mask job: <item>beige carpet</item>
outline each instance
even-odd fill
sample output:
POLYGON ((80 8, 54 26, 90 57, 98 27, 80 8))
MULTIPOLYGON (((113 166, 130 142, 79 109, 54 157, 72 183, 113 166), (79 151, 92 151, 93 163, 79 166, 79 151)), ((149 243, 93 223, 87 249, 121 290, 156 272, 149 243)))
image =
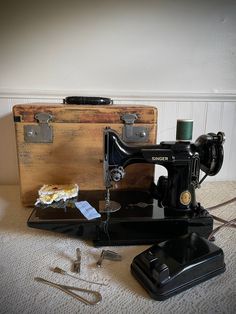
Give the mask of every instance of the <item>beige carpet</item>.
MULTIPOLYGON (((52 232, 28 228, 26 222, 31 210, 25 209, 20 205, 19 192, 19 186, 1 186, 0 192, 0 313, 146 313, 228 313, 236 313, 236 229, 230 228, 224 228, 216 236, 216 244, 223 248, 225 254, 226 272, 167 300, 161 302, 152 300, 130 273, 130 265, 134 257, 149 246, 109 247, 122 255, 124 259, 120 262, 104 261, 102 268, 98 269, 95 265, 102 249, 94 248, 91 243, 52 232), (68 285, 84 287, 100 291, 103 299, 100 303, 94 306, 85 305, 56 289, 34 281, 35 276, 46 278, 49 280, 68 285), (75 279, 53 273, 49 267, 59 266, 69 272, 76 247, 80 247, 82 254, 81 278, 96 281, 107 281, 110 286, 98 286, 81 282, 75 279)), ((215 183, 204 183, 201 189, 197 193, 198 199, 204 207, 212 206, 236 196, 236 182, 217 182, 215 183)), ((232 219, 236 217, 236 203, 215 210, 214 213, 226 219, 232 219)))

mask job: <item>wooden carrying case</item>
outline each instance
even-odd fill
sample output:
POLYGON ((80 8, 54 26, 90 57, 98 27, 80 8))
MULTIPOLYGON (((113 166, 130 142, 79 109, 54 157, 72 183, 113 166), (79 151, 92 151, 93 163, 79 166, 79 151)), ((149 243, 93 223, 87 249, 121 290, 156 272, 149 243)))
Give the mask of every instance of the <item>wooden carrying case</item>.
MULTIPOLYGON (((156 143, 157 123, 157 108, 150 106, 136 106, 114 105, 97 106, 35 103, 26 105, 15 105, 13 110, 15 125, 21 195, 22 203, 26 206, 32 206, 37 198, 39 188, 44 184, 58 184, 77 183, 80 190, 104 190, 103 169, 103 131, 105 127, 110 127, 118 132, 122 137, 124 141, 130 144, 140 145, 156 143)), ((147 189, 154 177, 154 166, 149 164, 137 164, 126 167, 126 178, 114 185, 114 189, 147 189)))

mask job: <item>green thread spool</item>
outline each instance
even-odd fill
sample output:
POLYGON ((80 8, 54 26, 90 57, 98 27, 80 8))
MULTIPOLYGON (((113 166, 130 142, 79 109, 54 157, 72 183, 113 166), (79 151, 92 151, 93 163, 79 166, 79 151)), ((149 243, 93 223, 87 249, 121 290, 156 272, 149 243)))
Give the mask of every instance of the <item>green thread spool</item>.
POLYGON ((179 141, 191 141, 192 139, 193 124, 193 120, 181 119, 177 120, 176 136, 176 140, 179 141))

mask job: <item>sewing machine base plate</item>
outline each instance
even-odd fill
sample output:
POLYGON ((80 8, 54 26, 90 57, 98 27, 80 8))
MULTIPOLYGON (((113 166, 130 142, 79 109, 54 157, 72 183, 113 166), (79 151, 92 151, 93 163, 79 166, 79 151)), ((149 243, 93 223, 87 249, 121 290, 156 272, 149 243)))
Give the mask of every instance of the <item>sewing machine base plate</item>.
MULTIPOLYGON (((197 233, 201 236, 206 237, 211 233, 213 225, 213 219, 204 208, 198 212, 189 214, 174 216, 167 215, 162 208, 158 207, 158 202, 151 195, 148 191, 139 191, 112 191, 111 195, 111 199, 121 204, 121 209, 112 213, 101 213, 101 218, 91 220, 87 220, 80 212, 77 208, 69 207, 54 208, 53 206, 48 206, 47 208, 35 207, 27 223, 29 227, 49 230, 87 239, 93 240, 95 246, 124 245, 151 244, 193 232, 197 233)), ((87 200, 94 208, 99 209, 98 205, 100 200, 104 199, 104 191, 80 191, 78 200, 87 200)))

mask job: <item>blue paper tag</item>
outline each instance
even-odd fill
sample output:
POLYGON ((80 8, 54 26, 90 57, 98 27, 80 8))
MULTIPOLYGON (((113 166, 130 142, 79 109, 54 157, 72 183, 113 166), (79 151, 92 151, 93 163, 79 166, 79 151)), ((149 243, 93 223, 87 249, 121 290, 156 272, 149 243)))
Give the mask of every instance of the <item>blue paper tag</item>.
POLYGON ((86 201, 81 201, 79 202, 75 202, 75 205, 85 217, 89 220, 101 217, 101 216, 94 207, 93 207, 86 201))

